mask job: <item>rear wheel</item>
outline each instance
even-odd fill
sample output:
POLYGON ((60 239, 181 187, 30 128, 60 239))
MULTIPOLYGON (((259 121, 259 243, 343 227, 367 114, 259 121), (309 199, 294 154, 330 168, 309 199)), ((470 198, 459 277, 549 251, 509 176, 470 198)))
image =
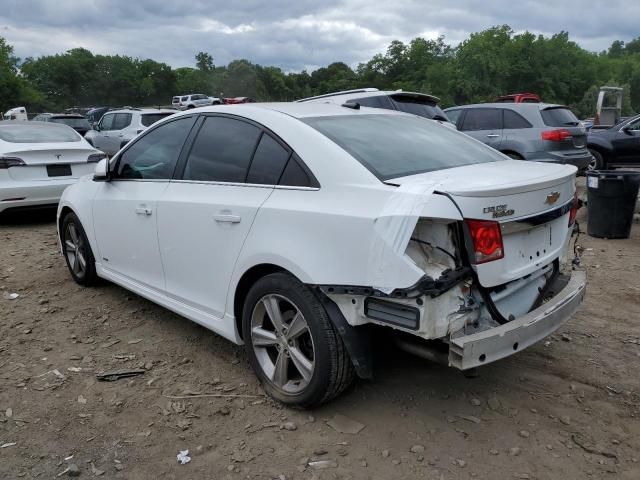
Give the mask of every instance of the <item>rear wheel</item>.
POLYGON ((95 267, 95 260, 89 243, 84 230, 77 216, 73 213, 69 213, 64 217, 61 228, 61 241, 63 252, 67 266, 74 280, 79 284, 85 286, 90 286, 95 284, 98 279, 95 267))
POLYGON ((587 171, 606 169, 606 164, 602 155, 599 151, 592 149, 589 150, 593 157, 592 161, 588 164, 587 171))
POLYGON ((310 408, 334 398, 350 385, 354 378, 354 368, 339 335, 335 330, 324 308, 309 288, 287 273, 275 273, 262 278, 249 290, 243 311, 243 334, 248 357, 253 368, 267 393, 282 403, 305 408, 310 408))

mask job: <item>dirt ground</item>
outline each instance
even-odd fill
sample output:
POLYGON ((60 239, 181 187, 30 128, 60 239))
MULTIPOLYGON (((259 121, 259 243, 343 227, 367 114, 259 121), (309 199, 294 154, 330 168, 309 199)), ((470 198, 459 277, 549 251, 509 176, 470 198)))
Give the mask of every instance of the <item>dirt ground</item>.
POLYGON ((0 478, 67 478, 70 464, 78 467, 81 478, 176 479, 579 479, 640 479, 640 280, 640 225, 634 225, 631 239, 612 241, 581 236, 589 284, 585 303, 577 315, 555 335, 518 355, 483 368, 478 378, 468 379, 456 371, 413 357, 381 344, 377 350, 375 380, 361 381, 335 401, 310 413, 284 408, 265 397, 247 363, 243 349, 174 314, 110 283, 91 290, 74 284, 58 252, 53 216, 26 216, 0 224, 0 478), (339 433, 326 423, 338 413, 365 425, 358 434, 339 433), (140 367, 145 374, 112 382, 97 381, 96 373, 140 367), (175 455, 188 448, 192 462, 180 466, 175 455), (169 398, 197 394, 226 395, 230 397, 169 398), (325 459, 322 470, 307 463, 325 459))

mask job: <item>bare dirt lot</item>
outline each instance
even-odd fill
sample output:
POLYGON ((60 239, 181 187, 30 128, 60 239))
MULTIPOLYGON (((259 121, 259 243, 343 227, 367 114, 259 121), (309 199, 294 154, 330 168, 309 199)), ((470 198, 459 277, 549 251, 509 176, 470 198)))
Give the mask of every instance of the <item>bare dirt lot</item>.
POLYGON ((636 223, 630 240, 606 241, 582 236, 580 242, 586 249, 582 262, 590 277, 587 298, 579 313, 554 336, 522 353, 482 369, 478 378, 468 379, 456 371, 418 359, 382 345, 376 350, 376 380, 358 383, 333 403, 311 412, 289 410, 265 398, 240 348, 196 325, 112 284, 88 290, 73 283, 57 250, 53 216, 0 223, 0 478, 67 478, 71 463, 79 469, 80 478, 172 479, 469 479, 640 479, 640 278, 640 226, 636 223), (365 426, 358 434, 340 433, 326 423, 339 413, 365 426), (97 381, 96 373, 128 368, 145 370, 142 375, 111 382, 97 381), (179 451, 189 449, 192 462, 182 466, 175 459, 179 451), (221 394, 229 397, 170 398, 197 394, 221 394), (312 467, 307 464, 317 460, 329 461, 312 467), (9 300, 4 294, 17 293, 19 297, 9 300))

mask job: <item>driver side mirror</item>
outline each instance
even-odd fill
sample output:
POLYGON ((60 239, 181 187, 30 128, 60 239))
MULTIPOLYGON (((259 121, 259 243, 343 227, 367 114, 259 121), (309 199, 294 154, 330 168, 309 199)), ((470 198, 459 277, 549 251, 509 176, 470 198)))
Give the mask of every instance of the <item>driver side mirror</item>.
POLYGON ((622 128, 622 131, 628 135, 633 135, 634 130, 631 125, 627 125, 622 128))
POLYGON ((98 131, 100 131, 100 126, 98 122, 94 122, 92 125, 93 130, 98 131))
POLYGON ((102 158, 96 165, 94 172, 93 181, 100 182, 104 182, 109 181, 108 160, 107 158, 102 158))

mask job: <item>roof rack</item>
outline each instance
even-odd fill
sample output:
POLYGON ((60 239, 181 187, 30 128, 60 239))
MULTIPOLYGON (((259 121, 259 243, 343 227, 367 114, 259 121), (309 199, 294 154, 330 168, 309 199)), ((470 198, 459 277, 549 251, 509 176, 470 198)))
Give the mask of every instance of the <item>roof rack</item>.
POLYGON ((303 102, 311 100, 329 97, 345 94, 362 93, 380 91, 376 88, 363 88, 361 89, 357 89, 334 92, 326 94, 296 100, 296 102, 303 102))

